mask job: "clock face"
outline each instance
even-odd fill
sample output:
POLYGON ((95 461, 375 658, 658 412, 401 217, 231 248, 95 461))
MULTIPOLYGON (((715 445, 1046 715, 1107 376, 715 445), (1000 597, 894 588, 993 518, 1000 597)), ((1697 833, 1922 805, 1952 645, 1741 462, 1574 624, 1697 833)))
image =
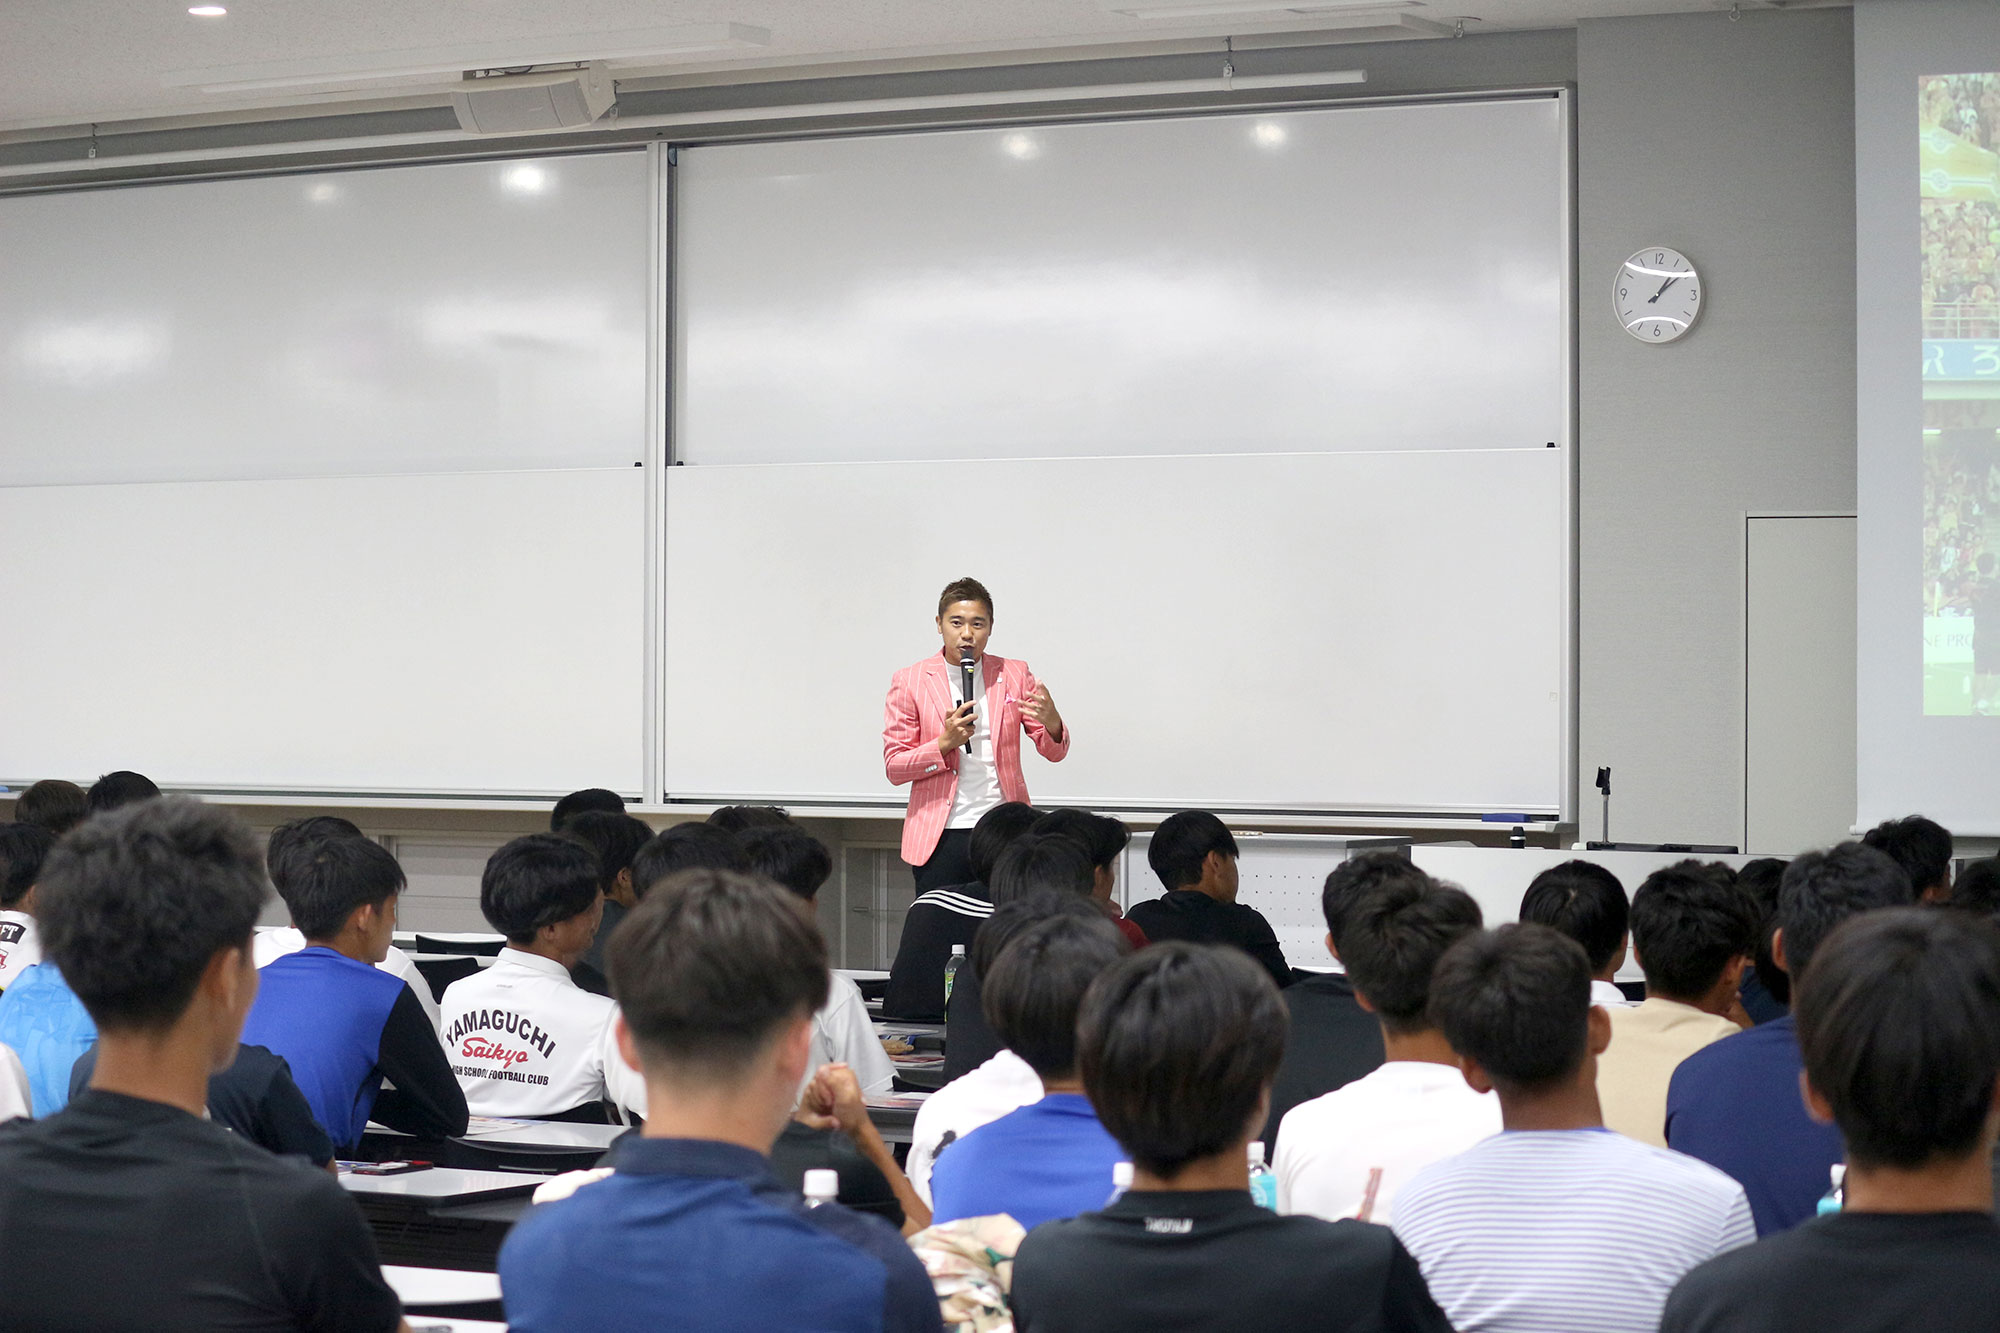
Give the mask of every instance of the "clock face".
POLYGON ((1613 288, 1614 311, 1624 330, 1644 343, 1666 343, 1681 337, 1694 325, 1702 306, 1703 284, 1692 263, 1677 250, 1655 246, 1633 254, 1615 272, 1613 288))

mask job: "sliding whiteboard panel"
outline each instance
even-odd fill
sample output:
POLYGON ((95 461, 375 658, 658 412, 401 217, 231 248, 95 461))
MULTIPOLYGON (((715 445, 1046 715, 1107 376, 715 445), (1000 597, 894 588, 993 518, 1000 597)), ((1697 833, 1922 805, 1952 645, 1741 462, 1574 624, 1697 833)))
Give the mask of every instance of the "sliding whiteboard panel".
POLYGON ((882 773, 882 704, 892 671, 939 649, 933 622, 938 591, 956 575, 981 577, 997 600, 992 652, 1029 661, 1074 729, 1074 749, 1061 765, 1025 760, 1035 800, 1150 809, 1186 807, 1554 813, 1562 806, 1567 462, 1559 449, 1029 461, 681 467, 668 472, 664 778, 668 796, 901 801, 882 773))
POLYGON ((1233 114, 698 147, 682 150, 676 170, 676 458, 696 464, 1248 453, 1331 450, 1536 448, 1568 439, 1568 174, 1562 101, 1543 95, 1506 100, 1233 114))
POLYGON ((622 465, 645 459, 651 196, 646 154, 632 152, 157 184, 0 200, 0 485, 228 479, 622 465))
POLYGON ((110 768, 136 768, 168 786, 304 792, 546 793, 598 784, 637 795, 643 780, 645 471, 627 469, 0 489, 0 561, 16 574, 0 584, 0 783, 11 785, 55 775, 85 781, 110 768))

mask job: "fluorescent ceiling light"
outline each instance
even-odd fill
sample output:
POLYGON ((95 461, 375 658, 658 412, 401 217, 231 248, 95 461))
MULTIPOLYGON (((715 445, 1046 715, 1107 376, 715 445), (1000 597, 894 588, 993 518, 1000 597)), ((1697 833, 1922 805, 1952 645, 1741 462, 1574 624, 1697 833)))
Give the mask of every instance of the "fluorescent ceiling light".
POLYGON ((376 53, 353 57, 280 61, 172 72, 161 77, 163 86, 221 93, 322 86, 440 76, 455 77, 468 70, 583 63, 588 61, 631 62, 680 55, 769 45, 771 33, 765 29, 730 21, 644 30, 633 30, 376 53))
POLYGON ((1147 21, 1167 21, 1225 17, 1267 17, 1275 19, 1368 11, 1382 12, 1421 7, 1421 0, 1192 0, 1192 2, 1111 6, 1112 12, 1147 21))
POLYGON ((192 16, 208 18, 226 16, 227 12, 226 8, 220 5, 212 4, 204 4, 190 7, 187 12, 192 16))

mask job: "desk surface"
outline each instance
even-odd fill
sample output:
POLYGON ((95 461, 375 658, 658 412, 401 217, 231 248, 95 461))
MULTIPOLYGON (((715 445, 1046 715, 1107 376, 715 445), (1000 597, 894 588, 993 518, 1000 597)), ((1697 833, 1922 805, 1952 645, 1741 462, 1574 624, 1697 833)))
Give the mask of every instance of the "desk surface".
POLYGON ((529 1195, 546 1177, 512 1172, 468 1170, 445 1167, 431 1167, 388 1176, 360 1175, 343 1166, 339 1175, 341 1185, 353 1194, 370 1198, 407 1200, 425 1204, 444 1204, 529 1195))
POLYGON ((501 1290, 497 1274, 491 1273, 384 1264, 382 1270, 383 1276, 405 1306, 461 1305, 501 1300, 501 1290))
POLYGON ((480 1147, 530 1153, 569 1153, 608 1150, 615 1141, 629 1131, 630 1126, 472 1116, 467 1133, 457 1141, 480 1147))

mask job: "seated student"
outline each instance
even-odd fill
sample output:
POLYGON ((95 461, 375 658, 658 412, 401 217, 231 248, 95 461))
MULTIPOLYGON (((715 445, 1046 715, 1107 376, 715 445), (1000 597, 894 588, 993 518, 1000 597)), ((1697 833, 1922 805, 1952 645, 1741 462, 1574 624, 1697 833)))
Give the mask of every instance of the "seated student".
POLYGON ((32 1117, 32 1095, 25 1069, 11 1047, 0 1045, 0 1121, 32 1117))
POLYGON ((551 812, 550 832, 559 832, 565 822, 579 814, 592 811, 620 814, 625 812, 625 802, 617 793, 601 788, 586 788, 572 792, 557 801, 551 812))
POLYGON ((772 1175, 791 1189, 803 1191, 804 1173, 812 1169, 835 1169, 839 1183, 837 1199, 842 1205, 884 1217, 909 1237, 931 1223, 930 1205, 916 1192, 868 1112, 862 1087, 853 1070, 842 1063, 822 1066, 812 1078, 797 1110, 770 1152, 772 1175))
MULTIPOLYGON (((1666 1125, 1667 1146, 1718 1167, 1740 1182, 1748 1195, 1760 1235, 1770 1235, 1812 1218, 1830 1183, 1830 1169, 1843 1159, 1838 1131, 1809 1118, 1799 1092, 1803 1062, 1792 1017, 1788 1016, 1705 1046, 1680 1064, 1669 1082, 1666 1125)), ((1784 873, 1773 951, 1777 965, 1796 978, 1803 973, 1821 942, 1839 923, 1868 911, 1913 903, 1914 895, 1907 874, 1883 852, 1852 842, 1796 858, 1784 873)))
POLYGON ((633 880, 633 862, 639 850, 653 837, 652 829, 642 821, 629 815, 602 811, 586 811, 565 820, 558 832, 590 848, 597 860, 599 888, 603 896, 603 915, 592 943, 571 973, 578 985, 594 994, 609 996, 608 979, 604 972, 603 951, 611 933, 638 899, 633 880))
POLYGON ((16 977, 42 960, 34 913, 35 885, 55 838, 43 827, 18 822, 0 826, 0 991, 4 991, 16 977))
POLYGON ((907 912, 883 1001, 883 1016, 918 1022, 939 1022, 945 1019, 944 973, 955 945, 968 949, 978 928, 994 911, 989 883, 999 856, 1040 818, 1040 812, 1022 802, 1004 802, 981 816, 970 834, 968 854, 974 881, 936 889, 918 895, 907 912))
POLYGON ((0 1284, 0 1328, 103 1332, 170 1329, 313 1330, 372 1333, 402 1328, 399 1302, 381 1274, 371 1233, 355 1204, 327 1173, 271 1155, 204 1118, 209 1077, 235 1056, 244 1016, 259 985, 250 955, 250 936, 268 891, 257 844, 236 818, 187 798, 170 798, 91 818, 52 853, 40 895, 45 944, 103 1031, 91 1085, 57 1116, 0 1125, 0 1246, 7 1272, 0 1284))
POLYGON ((596 934, 601 907, 597 862, 587 846, 557 834, 530 834, 506 843, 490 857, 481 876, 481 915, 508 940, 492 965, 447 987, 440 1006, 442 1040, 468 1112, 485 1116, 605 1121, 606 1102, 629 1103, 640 1095, 636 1082, 624 1078, 612 1030, 618 1007, 612 999, 583 991, 569 974, 596 934))
POLYGON ((1837 1124, 1847 1151, 1841 1211, 1702 1265, 1684 1279, 1668 1301, 1661 1327, 1669 1333, 1836 1333, 1840 1330, 1921 1329, 1943 1332, 1991 1329, 2000 1306, 2000 1225, 1995 1222, 1992 1172, 2000 1066, 2000 937, 1989 924, 1959 915, 1898 908, 1869 914, 1838 927, 1822 944, 1797 993, 1796 1024, 1806 1069, 1806 1097, 1814 1117, 1837 1124))
POLYGON ((1289 1034, 1271 1094, 1271 1111, 1261 1138, 1276 1159, 1284 1116, 1297 1105, 1341 1087, 1381 1066, 1384 1056, 1382 1029, 1375 1016, 1360 1006, 1340 957, 1341 917, 1348 904, 1374 888, 1396 884, 1428 884, 1430 879, 1400 852, 1367 852, 1342 861, 1325 878, 1320 900, 1327 927, 1326 946, 1335 970, 1321 974, 1307 974, 1281 992, 1289 1018, 1289 1034))
POLYGON ((983 997, 990 1023, 1006 1045, 1035 1071, 1045 1089, 1043 1097, 963 1136, 936 1156, 930 1182, 935 1222, 1005 1214, 1027 1229, 1101 1206, 1115 1187, 1113 1169, 1124 1155, 1099 1122, 1075 1069, 1076 1013, 1089 984, 1130 949, 1110 922, 1060 915, 1039 922, 1018 934, 992 962, 983 997))
POLYGON ((711 825, 693 821, 669 826, 655 835, 634 855, 632 881, 636 897, 642 900, 652 887, 672 874, 689 869, 706 869, 748 872, 749 862, 737 837, 711 825))
POLYGON ((1482 928, 1481 909, 1465 891, 1426 880, 1390 882, 1358 897, 1343 915, 1344 957, 1359 1003, 1379 1019, 1387 1061, 1370 1073, 1289 1112, 1275 1158, 1279 1211, 1337 1220, 1344 1217, 1390 1224, 1398 1191, 1421 1169, 1501 1132, 1498 1098, 1472 1089, 1461 1074, 1457 1055, 1426 1015, 1433 968, 1451 943, 1482 928))
POLYGON ((620 1139, 607 1162, 615 1171, 523 1216, 506 1240, 498 1262, 509 1326, 515 1333, 636 1328, 874 1330, 938 1330, 939 1308, 926 1273, 893 1227, 835 1205, 813 1208, 771 1179, 765 1154, 789 1117, 809 1065, 813 1014, 826 1002, 828 973, 823 940, 778 888, 759 878, 695 870, 650 888, 607 948, 612 984, 623 1010, 617 1036, 622 1057, 643 1071, 650 1111, 643 1133, 620 1139))
POLYGON ((1711 1166, 1603 1130, 1596 1092, 1595 1062, 1610 1040, 1609 1012, 1590 1003, 1591 968, 1581 947, 1552 928, 1528 922, 1466 936, 1445 952, 1432 977, 1430 1016, 1457 1052, 1468 1084, 1498 1093, 1506 1131, 1423 1170, 1397 1200, 1395 1230, 1420 1263, 1431 1290, 1459 1333, 1561 1330, 1653 1330, 1673 1284, 1697 1264, 1755 1238, 1750 1211, 1741 1187, 1711 1166))
POLYGON ((121 770, 102 775, 87 791, 87 805, 91 814, 105 813, 134 803, 159 797, 162 791, 151 779, 142 774, 127 770, 121 770))
POLYGON ((314 1113, 339 1150, 356 1147, 371 1116, 387 1126, 426 1139, 464 1134, 467 1123, 466 1102, 435 1030, 408 984, 376 967, 386 954, 395 927, 397 900, 405 884, 402 870, 388 850, 366 839, 335 838, 318 841, 290 867, 287 907, 309 946, 261 968, 259 994, 245 1024, 243 1040, 284 1057, 314 1113), (381 1090, 386 1078, 394 1091, 381 1090))
MULTIPOLYGON (((289 902, 295 863, 303 856, 309 863, 312 846, 319 840, 337 837, 366 838, 358 826, 343 818, 331 816, 313 816, 281 824, 271 832, 266 845, 266 867, 281 900, 289 902)), ((408 953, 391 943, 377 967, 407 983, 434 1028, 439 1016, 435 993, 408 953)), ((259 969, 280 958, 308 947, 304 933, 295 925, 259 930, 252 950, 259 969)))
POLYGON ((1756 920, 1754 904, 1736 885, 1729 869, 1688 860, 1652 872, 1633 895, 1630 917, 1633 948, 1646 980, 1647 996, 1640 1005, 1609 1008, 1611 1044, 1597 1061, 1597 1089, 1606 1129, 1664 1148, 1667 1090, 1673 1073, 1687 1056, 1707 1045, 1744 1030, 1727 1015, 1736 1009, 1741 977, 1754 947, 1756 920))
POLYGON ((1614 981, 1626 960, 1629 941, 1629 899, 1619 880, 1611 871, 1592 861, 1572 860, 1547 868, 1534 877, 1522 899, 1518 920, 1546 925, 1577 941, 1584 949, 1592 970, 1591 1003, 1610 1009, 1632 1003, 1614 981))
POLYGON ((1143 947, 1148 941, 1142 929, 1125 917, 1113 899, 1116 889, 1118 864, 1130 842, 1130 832, 1121 820, 1076 808, 1060 808, 1044 814, 1034 827, 1033 832, 1064 834, 1081 844, 1090 856, 1093 867, 1092 899, 1114 924, 1133 948, 1143 947))
POLYGON ((97 1041, 97 1030, 82 1002, 69 986, 54 959, 45 955, 42 962, 23 971, 0 996, 0 1045, 11 1047, 26 1070, 35 1116, 48 1116, 65 1107, 69 1097, 69 1074, 77 1059, 97 1041))
POLYGON ((1174 942, 1139 950, 1097 978, 1079 1015, 1079 1061, 1091 1101, 1135 1168, 1131 1189, 1101 1210, 1040 1227, 1024 1238, 1015 1257, 1011 1294, 1015 1328, 1023 1333, 1153 1333, 1158 1329, 1383 1330, 1418 1333, 1449 1328, 1410 1256, 1387 1227, 1277 1215, 1254 1204, 1249 1193, 1247 1145, 1265 1118, 1265 1103, 1284 1039, 1284 1010, 1266 974, 1240 952, 1174 942))
MULTIPOLYGON (((279 1157, 295 1157, 317 1167, 331 1168, 334 1157, 333 1143, 317 1121, 284 1060, 261 1046, 239 1044, 233 1061, 208 1079, 206 1105, 210 1119, 279 1157)), ((95 1072, 98 1050, 95 1044, 76 1060, 70 1075, 70 1099, 83 1095, 95 1072)))
POLYGON ((731 834, 739 836, 754 828, 793 826, 794 822, 787 811, 777 806, 763 805, 730 805, 720 807, 710 813, 704 823, 731 834))
MULTIPOLYGON (((864 1096, 888 1094, 894 1081, 894 1066, 884 1050, 857 984, 851 978, 831 973, 828 1000, 813 1016, 812 1066, 815 1071, 828 1064, 843 1064, 854 1073, 864 1096)), ((815 837, 789 822, 782 826, 767 825, 751 827, 738 836, 753 872, 775 882, 791 894, 804 919, 817 928, 816 894, 832 873, 831 856, 815 837)))
POLYGON ((1126 915, 1153 941, 1172 939, 1232 945, 1250 954, 1281 988, 1290 984, 1292 973, 1270 924, 1256 909, 1238 902, 1237 843, 1221 820, 1206 811, 1184 811, 1171 816, 1155 830, 1148 848, 1148 862, 1167 892, 1163 897, 1134 905, 1126 915))
POLYGON ((1737 994, 1740 1005, 1753 1024, 1763 1024, 1784 1017, 1789 1009, 1790 984, 1787 975, 1776 965, 1771 952, 1771 940, 1776 930, 1779 888, 1787 862, 1777 857, 1756 858, 1736 870, 1736 884, 1753 902, 1759 922, 1752 964, 1745 972, 1737 994))
POLYGON ((42 828, 58 838, 80 823, 90 812, 87 795, 82 788, 71 782, 58 779, 45 779, 32 783, 15 802, 14 820, 17 824, 30 825, 42 828))
POLYGON ((1879 823, 1862 837, 1862 843, 1885 853, 1906 872, 1919 902, 1938 903, 1949 899, 1951 888, 1952 834, 1939 824, 1918 814, 1879 823))

